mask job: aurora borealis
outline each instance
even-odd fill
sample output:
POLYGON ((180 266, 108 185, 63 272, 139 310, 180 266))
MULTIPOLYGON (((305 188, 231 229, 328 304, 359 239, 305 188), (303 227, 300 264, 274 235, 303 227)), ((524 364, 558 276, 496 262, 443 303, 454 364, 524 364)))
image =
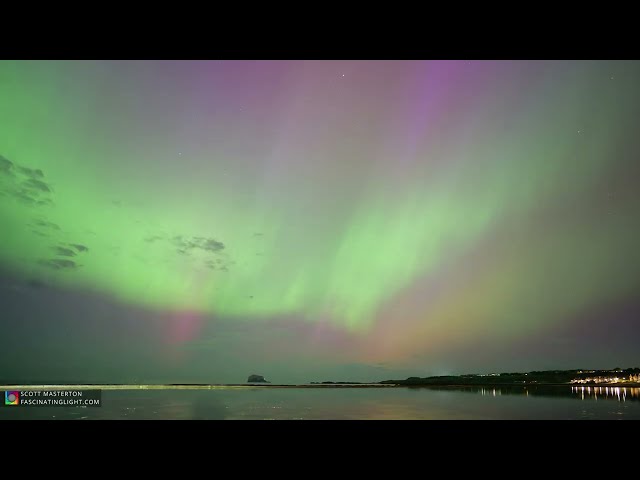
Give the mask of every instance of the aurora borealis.
POLYGON ((599 368, 638 365, 640 259, 638 130, 640 123, 640 63, 629 61, 0 61, 0 342, 2 375, 78 379, 90 378, 231 382, 255 372, 280 381, 379 380, 403 375, 588 367, 599 368))

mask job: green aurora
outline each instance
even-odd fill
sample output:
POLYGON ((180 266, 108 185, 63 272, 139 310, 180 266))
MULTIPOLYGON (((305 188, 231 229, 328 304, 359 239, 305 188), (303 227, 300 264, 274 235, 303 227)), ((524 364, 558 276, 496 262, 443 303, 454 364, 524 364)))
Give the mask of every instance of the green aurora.
POLYGON ((345 360, 357 362, 398 362, 409 366, 416 355, 437 355, 471 346, 477 339, 516 341, 575 320, 583 312, 637 296, 640 275, 638 207, 637 121, 640 110, 638 62, 0 62, 0 67, 0 264, 15 277, 73 291, 95 292, 123 304, 163 312, 177 312, 265 325, 284 316, 309 325, 329 325, 352 338, 345 360))

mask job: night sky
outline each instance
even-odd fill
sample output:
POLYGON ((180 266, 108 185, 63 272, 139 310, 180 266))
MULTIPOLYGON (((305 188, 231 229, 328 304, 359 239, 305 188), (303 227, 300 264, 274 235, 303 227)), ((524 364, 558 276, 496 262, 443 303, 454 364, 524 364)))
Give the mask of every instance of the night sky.
POLYGON ((94 382, 242 382, 253 372, 275 382, 374 380, 445 374, 640 366, 640 61, 471 61, 0 61, 0 381, 94 382))

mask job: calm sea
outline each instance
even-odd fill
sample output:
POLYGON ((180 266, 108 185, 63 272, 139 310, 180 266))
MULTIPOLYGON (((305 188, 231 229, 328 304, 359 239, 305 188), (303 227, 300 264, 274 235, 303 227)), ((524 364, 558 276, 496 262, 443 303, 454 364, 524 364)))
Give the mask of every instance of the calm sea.
POLYGON ((186 390, 106 390, 102 392, 103 406, 98 408, 76 407, 0 407, 0 420, 15 419, 228 419, 236 420, 249 419, 367 419, 374 420, 399 419, 640 419, 640 389, 601 387, 563 387, 495 388, 468 387, 464 388, 269 388, 259 387, 242 389, 186 390))

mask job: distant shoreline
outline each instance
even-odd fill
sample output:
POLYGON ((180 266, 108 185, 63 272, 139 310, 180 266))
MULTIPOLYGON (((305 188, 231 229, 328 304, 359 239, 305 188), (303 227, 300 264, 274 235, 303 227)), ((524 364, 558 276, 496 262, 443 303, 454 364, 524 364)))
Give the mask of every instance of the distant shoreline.
POLYGON ((233 389, 278 388, 315 388, 319 389, 336 388, 467 388, 506 388, 569 387, 597 388, 602 387, 627 388, 640 388, 640 383, 629 383, 621 384, 617 383, 590 385, 583 385, 558 383, 515 384, 511 383, 471 384, 387 384, 370 383, 354 384, 279 384, 258 383, 254 384, 164 384, 142 385, 120 384, 90 384, 46 385, 42 384, 36 385, 0 385, 0 390, 58 390, 62 389, 71 390, 200 390, 233 389))
POLYGON ((89 389, 110 390, 201 390, 228 389, 274 388, 388 388, 400 386, 395 384, 284 384, 280 384, 260 383, 250 384, 154 384, 150 385, 104 384, 35 385, 0 385, 0 390, 43 390, 50 389, 85 390, 89 389))
POLYGON ((287 388, 400 388, 468 388, 472 387, 481 388, 509 388, 564 387, 585 387, 640 388, 640 368, 634 367, 625 369, 617 368, 606 370, 554 370, 506 373, 453 375, 420 377, 413 376, 405 379, 392 379, 372 382, 344 381, 313 381, 300 384, 276 384, 268 382, 260 375, 250 375, 246 382, 238 383, 171 383, 167 384, 93 383, 37 383, 33 380, 27 383, 9 383, 6 378, 0 381, 0 390, 59 389, 142 390, 159 390, 184 389, 201 390, 224 389, 287 388))

